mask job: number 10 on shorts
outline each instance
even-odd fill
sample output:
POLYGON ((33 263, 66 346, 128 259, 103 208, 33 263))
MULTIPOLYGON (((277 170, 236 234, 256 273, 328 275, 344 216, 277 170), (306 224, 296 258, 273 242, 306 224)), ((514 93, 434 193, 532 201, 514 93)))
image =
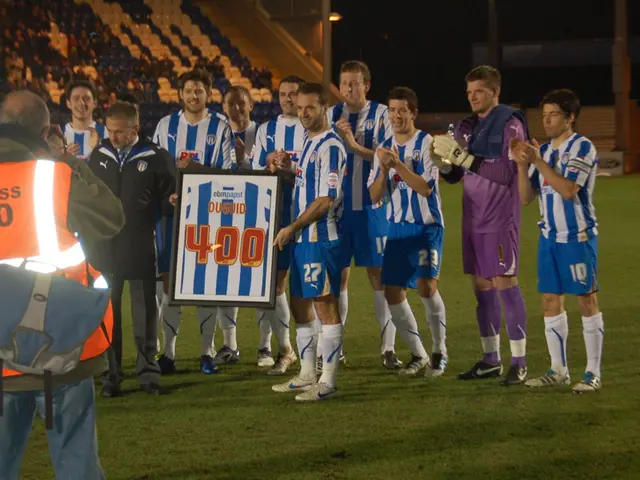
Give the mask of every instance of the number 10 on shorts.
POLYGON ((569 265, 573 281, 574 282, 578 282, 583 284, 587 282, 588 273, 587 268, 585 263, 579 263, 575 264, 569 265))

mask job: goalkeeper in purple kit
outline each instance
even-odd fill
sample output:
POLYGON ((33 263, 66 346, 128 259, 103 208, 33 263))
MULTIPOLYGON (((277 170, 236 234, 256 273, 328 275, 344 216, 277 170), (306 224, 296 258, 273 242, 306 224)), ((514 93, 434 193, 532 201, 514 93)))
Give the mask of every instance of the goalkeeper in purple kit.
POLYGON ((453 183, 463 180, 462 248, 464 272, 472 276, 474 292, 477 300, 476 312, 484 355, 470 370, 457 376, 462 380, 497 378, 503 374, 503 368, 500 354, 501 302, 504 307, 511 350, 511 365, 500 383, 504 385, 521 384, 526 378, 526 307, 518 284, 519 252, 521 216, 516 165, 509 157, 509 143, 512 138, 529 140, 524 114, 519 110, 499 103, 501 77, 497 70, 488 66, 481 66, 472 70, 466 77, 468 98, 473 114, 458 125, 453 138, 449 135, 436 135, 432 144, 432 159, 448 182, 453 183))

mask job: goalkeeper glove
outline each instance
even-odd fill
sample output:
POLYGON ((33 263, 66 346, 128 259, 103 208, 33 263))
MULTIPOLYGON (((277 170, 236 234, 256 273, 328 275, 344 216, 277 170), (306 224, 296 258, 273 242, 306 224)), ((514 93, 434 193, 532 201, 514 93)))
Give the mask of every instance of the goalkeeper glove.
POLYGON ((429 156, 432 162, 438 169, 441 173, 446 174, 450 173, 452 169, 452 164, 443 160, 441 156, 437 155, 434 150, 434 143, 432 140, 429 150, 429 156))
POLYGON ((471 169, 475 159, 468 151, 461 147, 459 143, 449 135, 438 135, 434 137, 432 144, 435 155, 439 157, 444 161, 467 169, 471 169))

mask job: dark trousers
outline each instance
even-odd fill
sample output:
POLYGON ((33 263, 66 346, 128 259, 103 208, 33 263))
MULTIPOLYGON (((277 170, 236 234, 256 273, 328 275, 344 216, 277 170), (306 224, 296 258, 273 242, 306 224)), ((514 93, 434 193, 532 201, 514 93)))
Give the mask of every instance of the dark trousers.
MULTIPOLYGON (((136 363, 136 374, 140 384, 158 383, 160 376, 160 369, 156 360, 157 348, 157 328, 156 281, 155 274, 150 274, 145 279, 128 280, 129 284, 134 341, 137 352, 136 363)), ((111 288, 114 322, 112 348, 108 352, 109 370, 102 376, 102 383, 106 386, 118 386, 122 381, 124 377, 122 370, 122 298, 125 279, 116 275, 105 275, 111 288)))

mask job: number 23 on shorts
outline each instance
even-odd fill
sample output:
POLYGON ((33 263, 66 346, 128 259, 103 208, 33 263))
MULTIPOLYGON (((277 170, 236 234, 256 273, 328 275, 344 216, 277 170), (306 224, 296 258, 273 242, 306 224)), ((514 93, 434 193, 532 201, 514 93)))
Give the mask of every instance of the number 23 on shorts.
POLYGON ((439 255, 437 249, 423 249, 419 251, 419 260, 418 265, 421 267, 425 267, 429 266, 433 268, 437 268, 439 263, 439 255))

